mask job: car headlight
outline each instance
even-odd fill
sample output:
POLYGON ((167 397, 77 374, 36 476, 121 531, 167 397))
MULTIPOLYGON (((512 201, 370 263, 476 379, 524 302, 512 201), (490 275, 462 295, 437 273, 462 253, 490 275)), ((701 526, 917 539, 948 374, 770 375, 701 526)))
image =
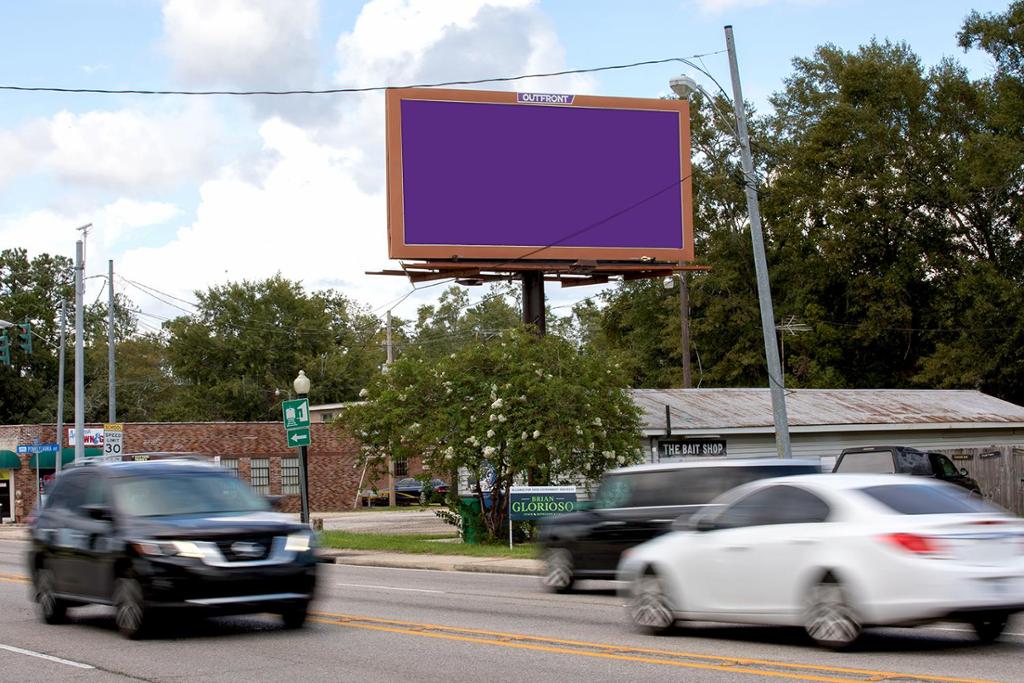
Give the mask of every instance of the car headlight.
POLYGON ((285 546, 285 550, 289 552, 301 553, 310 550, 313 544, 313 534, 305 531, 301 531, 290 534, 287 538, 285 546))
POLYGON ((193 541, 166 541, 144 540, 135 542, 131 545, 141 554, 149 556, 180 557, 200 559, 204 557, 204 551, 193 541))

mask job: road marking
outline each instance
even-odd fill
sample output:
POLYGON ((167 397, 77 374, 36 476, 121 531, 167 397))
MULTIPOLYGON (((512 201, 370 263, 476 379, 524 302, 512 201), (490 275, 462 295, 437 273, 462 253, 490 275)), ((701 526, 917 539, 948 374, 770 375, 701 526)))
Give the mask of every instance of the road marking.
POLYGON ((0 581, 12 583, 26 584, 30 582, 28 578, 23 576, 17 575, 0 573, 0 581))
MULTIPOLYGON (((928 630, 947 631, 954 632, 973 633, 976 631, 972 628, 948 627, 934 626, 925 626, 920 628, 920 630, 928 630)), ((1000 636, 1013 636, 1020 637, 1024 636, 1024 633, 1012 632, 1004 632, 1000 636)))
POLYGON ((19 654, 30 656, 77 668, 86 669, 94 669, 95 667, 90 665, 65 659, 42 653, 3 644, 0 644, 0 650, 4 650, 19 654))
POLYGON ((695 669, 710 670, 798 680, 842 683, 898 678, 902 680, 953 683, 978 683, 979 679, 970 679, 817 665, 738 657, 730 657, 628 646, 576 641, 486 630, 465 628, 324 612, 312 612, 313 621, 338 626, 527 650, 695 669))
POLYGON ((349 583, 336 583, 333 585, 343 587, 369 588, 374 589, 422 593, 443 594, 447 591, 424 589, 420 589, 367 584, 349 583))

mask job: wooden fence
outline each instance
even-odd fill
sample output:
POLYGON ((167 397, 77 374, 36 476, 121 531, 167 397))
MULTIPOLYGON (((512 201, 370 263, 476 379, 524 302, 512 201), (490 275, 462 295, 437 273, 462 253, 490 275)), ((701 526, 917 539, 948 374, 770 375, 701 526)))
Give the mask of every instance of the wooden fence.
POLYGON ((1024 446, 995 446, 987 448, 973 448, 942 451, 950 457, 958 468, 966 469, 971 476, 976 479, 985 497, 1020 516, 1024 516, 1024 446))

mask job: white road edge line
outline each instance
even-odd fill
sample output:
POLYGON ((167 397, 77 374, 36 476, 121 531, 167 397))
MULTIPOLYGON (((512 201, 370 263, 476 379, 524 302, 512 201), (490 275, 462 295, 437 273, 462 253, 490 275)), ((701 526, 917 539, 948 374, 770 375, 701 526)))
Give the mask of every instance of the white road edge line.
POLYGON ((84 669, 94 669, 95 667, 90 665, 60 658, 42 653, 3 644, 0 644, 0 650, 4 650, 19 654, 35 657, 46 660, 69 666, 84 669))
POLYGON ((366 584, 348 583, 335 583, 334 585, 342 587, 368 588, 373 589, 413 592, 439 594, 444 594, 447 592, 441 590, 421 589, 398 587, 379 585, 366 584))
MULTIPOLYGON (((975 631, 971 628, 945 627, 935 626, 927 626, 922 628, 922 630, 934 630, 956 632, 972 633, 975 631)), ((1000 635, 1007 636, 1011 636, 1024 637, 1024 633, 1010 632, 1004 632, 1000 635)))

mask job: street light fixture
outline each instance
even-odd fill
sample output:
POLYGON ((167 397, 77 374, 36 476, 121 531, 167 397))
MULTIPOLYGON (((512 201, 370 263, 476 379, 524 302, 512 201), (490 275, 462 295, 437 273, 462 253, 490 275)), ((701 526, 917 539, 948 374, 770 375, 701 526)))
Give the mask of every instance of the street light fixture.
MULTIPOLYGON (((300 445, 300 465, 299 469, 301 501, 300 518, 301 523, 308 524, 310 511, 309 506, 308 477, 308 451, 306 445, 300 445)), ((293 382, 293 387, 299 399, 308 399, 308 395, 310 388, 310 381, 303 371, 301 369, 293 382)))
MULTIPOLYGON (((783 378, 778 347, 775 336, 775 325, 757 191, 745 111, 740 83, 732 26, 725 26, 725 32, 733 90, 733 111, 736 121, 736 133, 739 143, 744 174, 744 187, 747 201, 762 327, 776 439, 777 455, 781 458, 791 458, 791 453, 783 378)), ((670 87, 680 98, 689 99, 693 92, 701 91, 714 105, 714 99, 693 79, 684 74, 670 80, 670 87)))

